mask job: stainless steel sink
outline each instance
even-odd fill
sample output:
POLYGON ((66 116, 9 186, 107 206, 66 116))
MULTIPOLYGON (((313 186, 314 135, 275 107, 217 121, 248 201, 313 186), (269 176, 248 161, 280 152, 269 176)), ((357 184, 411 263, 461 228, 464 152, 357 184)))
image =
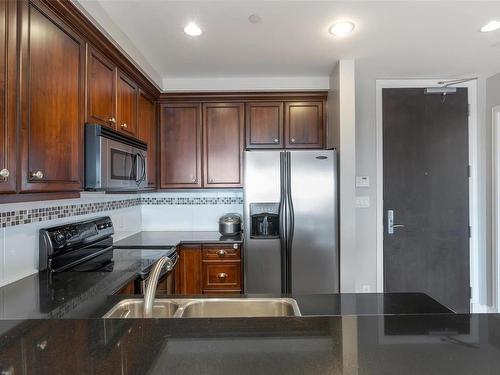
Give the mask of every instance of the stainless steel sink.
MULTIPOLYGON (((144 318, 144 299, 126 299, 117 304, 102 317, 105 318, 144 318)), ((152 316, 154 318, 169 318, 174 317, 175 312, 178 310, 179 306, 175 301, 162 299, 156 299, 154 302, 152 316)))
MULTIPOLYGON (((213 318, 236 317, 274 317, 301 316, 299 308, 295 300, 288 298, 202 298, 200 299, 155 299, 153 307, 153 318, 213 318)), ((144 318, 144 301, 141 299, 127 299, 120 302, 111 309, 103 318, 144 318)))
POLYGON ((193 300, 183 305, 179 313, 180 317, 187 318, 192 318, 196 317, 200 318, 223 317, 272 317, 297 316, 301 315, 299 309, 295 300, 282 298, 270 299, 249 299, 211 299, 193 300))

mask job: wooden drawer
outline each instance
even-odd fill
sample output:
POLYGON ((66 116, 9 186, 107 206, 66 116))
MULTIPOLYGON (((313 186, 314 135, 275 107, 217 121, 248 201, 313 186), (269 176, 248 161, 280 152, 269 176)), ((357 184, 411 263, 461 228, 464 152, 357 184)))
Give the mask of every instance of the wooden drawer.
POLYGON ((203 290, 225 290, 229 289, 234 290, 241 290, 241 262, 237 261, 233 262, 219 262, 203 261, 203 290))
POLYGON ((203 260, 214 260, 218 261, 231 260, 241 260, 240 246, 238 243, 233 245, 203 245, 203 260))

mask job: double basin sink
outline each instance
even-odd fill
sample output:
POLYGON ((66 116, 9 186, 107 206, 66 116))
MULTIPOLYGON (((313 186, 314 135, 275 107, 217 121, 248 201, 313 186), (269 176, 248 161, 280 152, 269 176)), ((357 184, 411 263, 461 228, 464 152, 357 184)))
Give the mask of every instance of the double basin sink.
MULTIPOLYGON (((273 317, 302 316, 295 300, 290 298, 201 298, 199 299, 155 299, 153 307, 153 318, 213 318, 236 317, 273 317)), ((143 318, 144 303, 144 299, 126 299, 117 304, 102 317, 104 318, 143 318)))

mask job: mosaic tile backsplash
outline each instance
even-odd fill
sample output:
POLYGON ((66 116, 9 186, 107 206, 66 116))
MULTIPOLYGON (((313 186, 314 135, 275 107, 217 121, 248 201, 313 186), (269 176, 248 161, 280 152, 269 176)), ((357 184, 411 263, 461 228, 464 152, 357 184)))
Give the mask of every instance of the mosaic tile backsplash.
POLYGON ((200 196, 182 196, 178 197, 174 196, 148 196, 99 202, 85 202, 72 204, 51 206, 36 208, 26 208, 26 203, 23 209, 13 210, 3 210, 0 204, 0 227, 3 228, 51 220, 115 210, 130 207, 144 205, 169 205, 173 206, 192 205, 240 205, 244 203, 241 194, 237 194, 212 196, 204 196, 199 193, 196 194, 200 196))

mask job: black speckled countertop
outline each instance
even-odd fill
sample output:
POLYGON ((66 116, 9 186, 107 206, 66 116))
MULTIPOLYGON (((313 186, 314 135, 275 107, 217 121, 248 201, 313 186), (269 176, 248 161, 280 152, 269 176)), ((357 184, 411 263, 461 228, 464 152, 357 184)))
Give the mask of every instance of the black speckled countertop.
POLYGON ((288 318, 218 319, 135 319, 109 320, 95 319, 73 320, 0 321, 0 371, 33 374, 226 374, 309 374, 432 375, 455 374, 479 375, 498 374, 500 367, 500 315, 427 314, 423 315, 348 316, 288 318))
POLYGON ((230 237, 221 236, 219 232, 211 231, 143 231, 115 242, 114 245, 117 248, 159 248, 167 246, 177 246, 181 244, 208 243, 206 244, 221 243, 242 243, 243 239, 241 235, 230 237))

